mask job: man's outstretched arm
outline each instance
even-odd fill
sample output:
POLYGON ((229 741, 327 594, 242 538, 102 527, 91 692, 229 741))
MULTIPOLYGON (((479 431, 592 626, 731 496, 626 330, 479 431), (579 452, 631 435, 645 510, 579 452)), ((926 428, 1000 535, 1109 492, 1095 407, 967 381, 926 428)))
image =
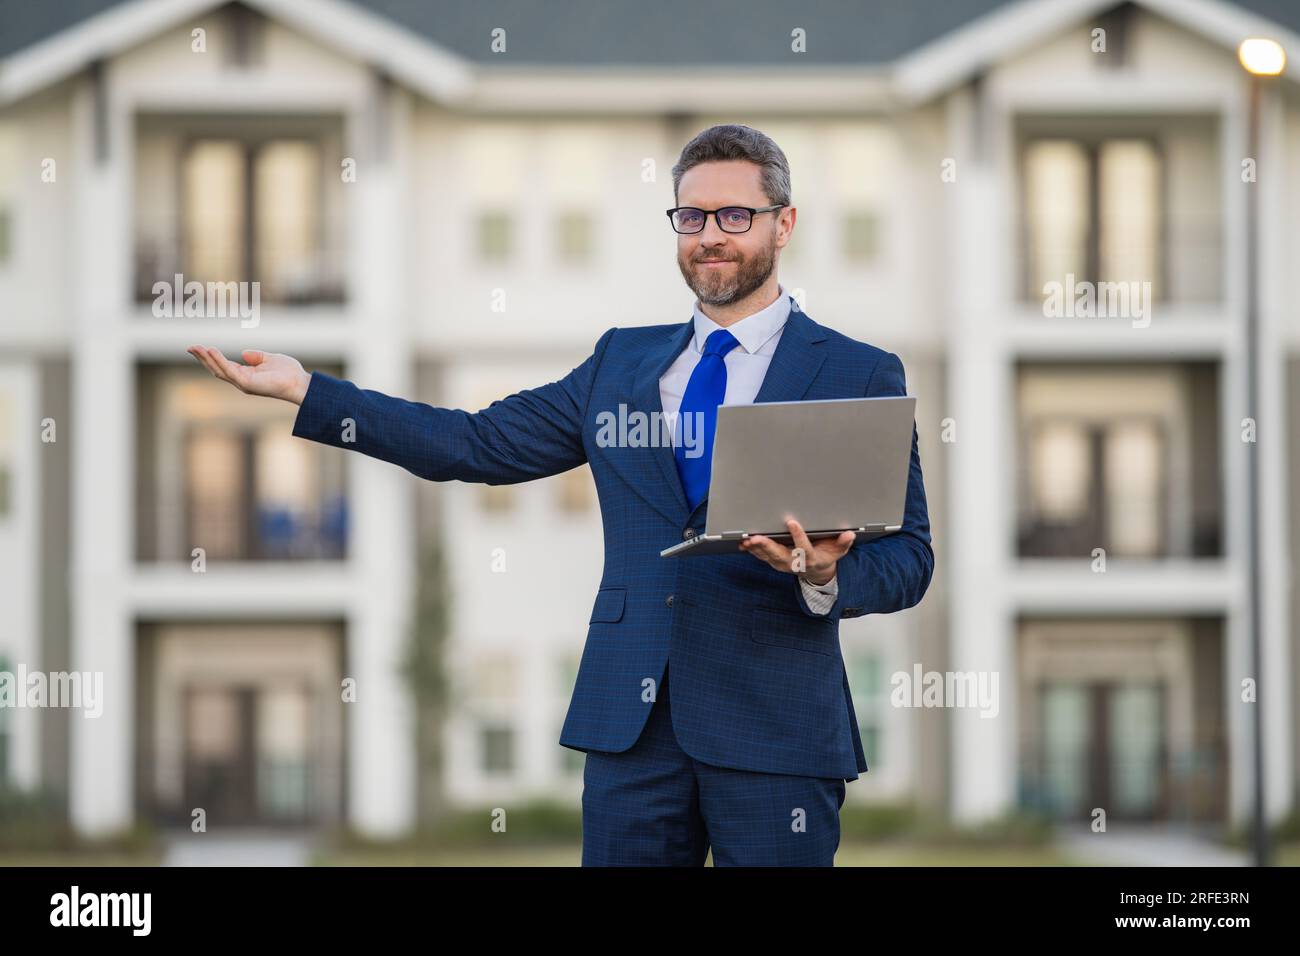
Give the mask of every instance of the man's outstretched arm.
POLYGON ((244 352, 246 366, 230 362, 214 349, 192 347, 189 351, 218 377, 249 393, 280 398, 301 405, 293 428, 294 435, 387 461, 425 479, 507 484, 544 477, 566 471, 587 461, 582 439, 583 418, 595 373, 615 329, 604 332, 590 357, 558 381, 510 395, 477 412, 442 408, 392 397, 316 371, 308 374, 296 360, 276 353, 244 352))

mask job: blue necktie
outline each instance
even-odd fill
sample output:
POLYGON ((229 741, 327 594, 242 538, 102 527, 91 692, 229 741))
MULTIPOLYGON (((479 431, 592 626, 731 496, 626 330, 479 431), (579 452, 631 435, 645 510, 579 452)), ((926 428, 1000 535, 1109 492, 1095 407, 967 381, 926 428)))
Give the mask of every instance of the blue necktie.
POLYGON ((678 471, 688 503, 692 511, 707 494, 710 482, 711 458, 718 407, 725 398, 727 378, 724 356, 739 342, 725 329, 717 329, 708 336, 702 354, 689 379, 683 397, 675 430, 676 440, 674 453, 678 471))

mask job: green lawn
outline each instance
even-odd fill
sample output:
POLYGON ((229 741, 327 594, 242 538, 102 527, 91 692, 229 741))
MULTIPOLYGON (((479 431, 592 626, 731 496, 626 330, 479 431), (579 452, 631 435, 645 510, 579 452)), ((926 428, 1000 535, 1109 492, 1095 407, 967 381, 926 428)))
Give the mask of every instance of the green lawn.
POLYGON ((0 866, 39 866, 62 867, 113 866, 158 866, 161 861, 161 852, 124 853, 49 851, 26 851, 16 852, 0 851, 0 866))
MULTIPOLYGON (((408 850, 327 852, 317 858, 316 864, 326 866, 579 866, 581 859, 580 847, 559 846, 483 848, 436 851, 412 851, 408 850)), ((836 858, 836 866, 1057 866, 1071 864, 1050 848, 1003 849, 918 846, 903 844, 867 844, 843 843, 836 858)))
MULTIPOLYGON (((580 866, 580 846, 569 844, 525 846, 503 844, 501 848, 485 847, 462 847, 438 851, 416 848, 327 850, 317 855, 314 861, 319 866, 500 866, 532 867, 580 866)), ((949 866, 1067 866, 1078 865, 1049 846, 1004 848, 883 842, 844 841, 836 857, 837 867, 949 866)), ((21 852, 0 852, 0 866, 156 866, 162 857, 156 852, 124 853, 92 852, 25 851, 21 852)), ((1300 866, 1300 844, 1289 844, 1278 848, 1276 864, 1280 866, 1300 866)))

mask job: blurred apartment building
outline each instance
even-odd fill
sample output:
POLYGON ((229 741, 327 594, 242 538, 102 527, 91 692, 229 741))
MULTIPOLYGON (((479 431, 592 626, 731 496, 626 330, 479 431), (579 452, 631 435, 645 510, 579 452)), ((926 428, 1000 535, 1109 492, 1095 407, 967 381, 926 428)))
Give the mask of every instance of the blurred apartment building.
POLYGON ((1300 241, 1300 105, 1291 72, 1264 99, 1258 184, 1243 185, 1247 85, 1234 48, 1245 35, 1271 35, 1300 58, 1300 9, 1267 0, 925 4, 866 4, 853 24, 819 4, 748 3, 735 23, 705 22, 679 1, 610 11, 599 40, 529 4, 404 4, 385 2, 122 0, 98 4, 0 4, 0 75, 0 669, 103 672, 104 714, 0 709, 0 783, 59 794, 80 831, 101 834, 139 819, 182 824, 202 805, 210 826, 348 823, 371 835, 408 830, 420 804, 411 692, 402 675, 423 552, 441 546, 451 598, 445 796, 463 805, 580 796, 582 755, 557 745, 602 564, 600 512, 587 469, 520 486, 433 485, 393 467, 292 438, 293 406, 238 395, 184 353, 190 343, 279 351, 386 393, 468 410, 567 373, 608 327, 686 321, 692 312, 663 210, 672 205, 671 166, 688 138, 715 122, 746 122, 768 132, 789 156, 799 219, 780 276, 813 319, 902 355, 914 395, 939 568, 925 602, 906 613, 844 621, 841 644, 871 770, 850 788, 849 801, 912 801, 968 822, 1023 808, 1083 821, 1094 806, 1133 820, 1239 822, 1250 805, 1250 708, 1265 708, 1268 810, 1275 819, 1293 808, 1300 720, 1295 694, 1299 621, 1292 590, 1300 479, 1300 318, 1288 289, 1300 241), (1261 190, 1262 332, 1258 453, 1263 483, 1264 700, 1241 702, 1250 669, 1243 440, 1246 190, 1261 190), (202 281, 260 281, 260 318, 155 316, 153 287, 178 275, 202 281), (1044 316, 1044 283, 1149 280, 1149 320, 1044 316), (892 706, 892 676, 915 670, 998 674, 999 710, 892 706), (789 50, 803 28, 808 54, 789 50))

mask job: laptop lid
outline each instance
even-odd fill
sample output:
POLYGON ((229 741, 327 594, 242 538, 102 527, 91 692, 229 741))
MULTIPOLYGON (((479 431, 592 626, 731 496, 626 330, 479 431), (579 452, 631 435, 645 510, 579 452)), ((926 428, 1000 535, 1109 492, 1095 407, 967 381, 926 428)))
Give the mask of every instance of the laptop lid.
POLYGON ((786 515, 794 516, 808 532, 902 524, 910 463, 916 399, 910 395, 719 406, 712 460, 706 534, 740 531, 784 535, 786 515))

